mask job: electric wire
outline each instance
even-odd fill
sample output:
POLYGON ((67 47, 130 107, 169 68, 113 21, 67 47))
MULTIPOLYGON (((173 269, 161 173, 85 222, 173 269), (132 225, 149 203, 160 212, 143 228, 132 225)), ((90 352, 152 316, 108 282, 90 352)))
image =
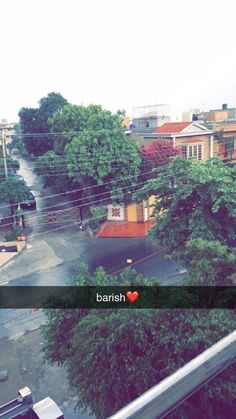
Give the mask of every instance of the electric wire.
MULTIPOLYGON (((97 187, 107 185, 112 183, 116 183, 120 181, 126 180, 130 180, 132 178, 136 178, 140 176, 145 176, 149 174, 155 174, 160 172, 163 170, 167 170, 169 166, 172 163, 166 163, 168 164, 164 164, 159 167, 152 169, 151 171, 140 174, 130 175, 132 176, 127 176, 115 179, 104 183, 100 185, 94 185, 86 187, 78 188, 77 188, 73 190, 55 194, 44 197, 39 197, 39 199, 46 199, 53 198, 61 196, 65 194, 76 192, 83 192, 86 190, 97 187)), ((9 205, 2 205, 4 206, 0 206, 0 209, 3 208, 9 207, 9 205)), ((177 163, 181 166, 182 162, 177 163)))

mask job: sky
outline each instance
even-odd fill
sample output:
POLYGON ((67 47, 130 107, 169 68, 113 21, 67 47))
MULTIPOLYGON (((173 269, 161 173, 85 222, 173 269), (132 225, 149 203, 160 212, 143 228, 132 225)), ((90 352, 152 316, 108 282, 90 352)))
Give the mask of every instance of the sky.
POLYGON ((18 121, 18 111, 23 107, 37 107, 39 99, 51 92, 59 92, 72 104, 98 104, 114 112, 118 109, 125 109, 128 114, 132 114, 132 107, 159 104, 170 104, 172 112, 176 114, 180 111, 198 108, 206 111, 211 108, 220 108, 223 103, 227 103, 229 107, 236 107, 236 59, 235 36, 235 0, 161 0, 1 0, 0 5, 0 49, 1 53, 0 88, 0 119, 7 118, 9 122, 18 121))

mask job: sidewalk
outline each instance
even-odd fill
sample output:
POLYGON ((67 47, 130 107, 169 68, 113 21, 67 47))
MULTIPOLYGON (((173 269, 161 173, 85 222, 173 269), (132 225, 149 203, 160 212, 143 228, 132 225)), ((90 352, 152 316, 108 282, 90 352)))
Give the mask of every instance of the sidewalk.
POLYGON ((4 264, 0 265, 0 284, 19 278, 21 276, 26 276, 32 273, 41 271, 42 270, 48 269, 62 263, 63 259, 57 256, 54 251, 47 243, 45 240, 36 240, 33 242, 29 243, 25 246, 25 242, 20 242, 25 248, 24 253, 11 253, 12 257, 8 256, 10 254, 3 253, 2 260, 4 260, 4 264), (10 264, 9 261, 14 258, 10 264), (14 257, 19 254, 19 257, 14 257))
POLYGON ((43 354, 42 350, 43 344, 43 339, 39 330, 26 333, 24 336, 16 340, 0 340, 0 347, 1 356, 0 363, 0 370, 8 370, 8 380, 0 382, 0 405, 5 403, 15 398, 19 389, 28 386, 32 392, 34 403, 49 396, 57 403, 63 412, 66 419, 76 418, 79 419, 91 419, 95 417, 78 412, 74 415, 75 398, 69 389, 66 370, 62 367, 43 363, 43 354))
POLYGON ((0 241, 0 246, 17 246, 17 252, 8 252, 6 251, 2 252, 1 250, 0 255, 0 269, 16 256, 25 248, 26 244, 26 242, 24 241, 14 241, 8 242, 4 241, 0 241))

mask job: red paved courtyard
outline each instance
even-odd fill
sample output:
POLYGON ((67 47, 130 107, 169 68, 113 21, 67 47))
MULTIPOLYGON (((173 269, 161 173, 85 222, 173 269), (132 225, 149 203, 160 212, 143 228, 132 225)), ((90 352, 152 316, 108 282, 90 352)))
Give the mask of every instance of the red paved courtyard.
POLYGON ((101 227, 96 237, 111 238, 111 237, 118 238, 139 237, 143 237, 147 235, 149 231, 154 225, 155 224, 151 221, 143 222, 144 223, 130 222, 120 222, 106 221, 101 227))

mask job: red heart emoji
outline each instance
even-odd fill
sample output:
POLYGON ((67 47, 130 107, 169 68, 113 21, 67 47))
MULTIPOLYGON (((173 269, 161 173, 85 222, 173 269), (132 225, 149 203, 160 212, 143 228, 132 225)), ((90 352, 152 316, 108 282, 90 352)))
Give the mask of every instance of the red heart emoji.
POLYGON ((139 293, 136 291, 128 291, 126 294, 127 297, 131 303, 134 303, 137 299, 139 297, 139 293))

